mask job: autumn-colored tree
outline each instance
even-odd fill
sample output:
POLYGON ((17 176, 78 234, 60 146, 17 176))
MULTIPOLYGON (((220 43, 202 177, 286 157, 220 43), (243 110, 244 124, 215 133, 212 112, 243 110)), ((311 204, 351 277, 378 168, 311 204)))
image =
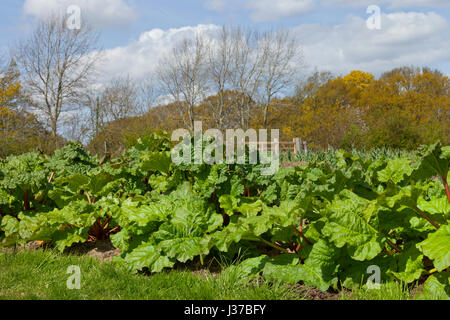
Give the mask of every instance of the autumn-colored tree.
MULTIPOLYGON (((439 140, 449 144, 449 105, 449 78, 436 70, 403 67, 385 73, 377 81, 372 74, 360 71, 353 71, 343 77, 334 77, 329 73, 321 73, 317 72, 298 87, 294 98, 275 99, 271 105, 271 114, 268 121, 269 127, 281 129, 282 140, 289 141, 295 137, 300 137, 309 142, 310 146, 318 148, 337 147, 363 147, 368 148, 385 146, 410 149, 415 148, 421 144, 429 144, 439 140)), ((258 127, 263 121, 260 113, 255 113, 251 125, 258 127)))
MULTIPOLYGON (((205 99, 194 108, 195 119, 203 121, 203 129, 215 128, 226 129, 231 128, 280 129, 280 141, 290 141, 297 136, 308 142, 311 148, 326 148, 330 146, 341 148, 361 147, 368 148, 384 146, 403 149, 411 149, 440 140, 445 144, 450 144, 450 113, 449 78, 438 71, 425 68, 404 67, 387 72, 377 79, 371 74, 361 71, 353 71, 343 76, 334 77, 330 72, 317 72, 301 84, 293 97, 273 98, 269 106, 269 113, 246 95, 234 90, 226 90, 205 99), (242 127, 241 108, 243 99, 249 99, 244 104, 252 106, 248 123, 242 127), (222 105, 220 123, 214 113, 219 105, 222 105)), ((110 122, 91 143, 90 147, 97 152, 103 152, 106 143, 111 150, 122 150, 140 137, 154 131, 163 130, 170 132, 179 128, 185 128, 186 108, 181 101, 153 108, 144 116, 110 122)))
MULTIPOLYGON (((329 146, 339 146, 349 133, 349 128, 363 126, 362 122, 360 118, 360 110, 357 102, 361 91, 365 90, 370 83, 371 75, 360 72, 353 72, 345 77, 340 77, 329 79, 326 83, 315 89, 313 93, 303 98, 302 102, 298 108, 298 128, 293 132, 298 136, 308 141, 312 147, 320 148, 326 148, 329 146)), ((314 83, 307 83, 306 87, 312 87, 314 83)))
POLYGON ((150 109, 148 113, 142 116, 132 117, 112 121, 104 125, 97 135, 89 142, 87 149, 91 152, 100 156, 104 156, 106 152, 116 156, 120 156, 126 149, 134 144, 138 139, 146 136, 154 132, 163 130, 169 132, 184 127, 184 119, 182 114, 179 113, 186 109, 181 107, 179 102, 175 102, 167 105, 158 106, 150 109))
POLYGON ((18 101, 21 95, 21 85, 19 79, 20 74, 18 70, 17 71, 17 66, 14 60, 11 60, 8 66, 1 71, 0 72, 0 107, 5 108, 13 108, 17 107, 18 101))
POLYGON ((244 94, 234 90, 227 90, 219 94, 207 98, 196 107, 195 112, 198 120, 203 121, 203 128, 209 129, 210 128, 214 128, 222 130, 228 129, 247 128, 249 124, 246 124, 245 117, 243 122, 242 111, 242 106, 244 105, 248 106, 248 110, 257 111, 256 104, 251 98, 244 94), (222 116, 219 120, 215 115, 218 103, 222 105, 221 112, 222 116))
POLYGON ((403 67, 391 71, 382 75, 378 81, 365 92, 361 99, 361 105, 365 105, 364 120, 368 126, 367 143, 373 146, 389 145, 393 147, 414 148, 421 144, 429 144, 441 139, 443 143, 450 143, 449 129, 450 119, 450 98, 449 94, 450 82, 449 78, 438 71, 433 71, 426 68, 421 69, 409 67, 403 67))
POLYGON ((39 151, 43 153, 51 153, 54 149, 54 144, 49 143, 49 134, 34 115, 25 111, 21 107, 25 102, 20 83, 20 74, 17 68, 15 61, 11 60, 9 64, 0 70, 0 158, 13 154, 19 154, 30 151, 39 151))

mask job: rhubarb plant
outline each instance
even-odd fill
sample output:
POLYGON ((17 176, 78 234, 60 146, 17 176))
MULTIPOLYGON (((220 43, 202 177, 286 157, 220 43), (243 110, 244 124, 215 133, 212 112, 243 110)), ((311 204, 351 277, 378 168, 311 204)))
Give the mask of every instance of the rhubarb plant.
POLYGON ((119 158, 98 160, 87 153, 79 145, 70 144, 48 159, 32 153, 0 161, 0 246, 10 246, 37 240, 46 242, 62 251, 77 243, 108 239, 123 253, 115 260, 137 271, 160 272, 165 269, 194 262, 206 264, 206 260, 221 255, 233 256, 238 252, 245 251, 248 258, 239 265, 247 279, 260 275, 270 281, 279 281, 294 284, 301 282, 322 290, 354 287, 365 283, 371 275, 369 271, 374 266, 380 269, 382 281, 396 279, 407 284, 423 282, 425 292, 437 290, 439 297, 448 297, 450 258, 450 196, 448 184, 450 149, 438 143, 423 148, 414 159, 400 157, 387 159, 382 156, 375 160, 341 151, 337 151, 333 161, 314 161, 299 167, 282 169, 272 176, 261 175, 262 166, 226 164, 175 165, 171 160, 170 144, 167 136, 155 134, 139 141, 119 158))

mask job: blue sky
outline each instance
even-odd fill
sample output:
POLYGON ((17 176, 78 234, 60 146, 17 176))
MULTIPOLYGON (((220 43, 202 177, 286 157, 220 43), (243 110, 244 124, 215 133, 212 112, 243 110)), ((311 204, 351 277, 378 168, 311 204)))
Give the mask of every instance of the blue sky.
POLYGON ((0 46, 5 50, 19 39, 28 36, 35 22, 52 10, 64 10, 68 5, 75 4, 81 8, 84 18, 95 24, 102 31, 101 44, 108 58, 103 68, 108 76, 126 73, 138 76, 151 72, 155 61, 180 37, 202 31, 212 31, 224 24, 248 26, 260 29, 283 27, 292 29, 298 37, 304 51, 306 65, 305 74, 315 69, 331 71, 339 75, 356 69, 372 72, 377 75, 394 67, 405 65, 430 66, 450 75, 450 0, 228 0, 194 0, 188 1, 158 0, 1 0, 0 5, 0 46), (378 5, 382 10, 382 30, 368 30, 365 22, 369 16, 366 12, 368 5, 378 5))

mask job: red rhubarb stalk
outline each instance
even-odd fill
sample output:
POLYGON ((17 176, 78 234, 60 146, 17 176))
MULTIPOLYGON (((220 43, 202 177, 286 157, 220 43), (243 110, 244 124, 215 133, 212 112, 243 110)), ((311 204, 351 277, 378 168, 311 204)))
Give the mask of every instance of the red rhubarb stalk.
POLYGON ((446 178, 442 177, 441 178, 445 188, 448 200, 449 204, 450 202, 450 190, 448 182, 446 178))
POLYGON ((26 211, 30 211, 31 207, 30 208, 29 196, 29 192, 27 188, 24 193, 24 206, 26 211))
POLYGON ((417 207, 415 207, 414 210, 421 216, 425 219, 437 229, 440 229, 440 226, 425 213, 417 207))
POLYGON ((53 179, 55 173, 53 172, 52 172, 50 177, 48 181, 48 183, 51 183, 53 179))
POLYGON ((86 190, 85 194, 90 205, 91 203, 92 205, 92 202, 89 194, 86 190))
POLYGON ((309 245, 311 246, 313 245, 311 241, 308 239, 306 237, 303 233, 303 232, 299 230, 293 226, 292 227, 293 229, 297 234, 298 235, 309 245))

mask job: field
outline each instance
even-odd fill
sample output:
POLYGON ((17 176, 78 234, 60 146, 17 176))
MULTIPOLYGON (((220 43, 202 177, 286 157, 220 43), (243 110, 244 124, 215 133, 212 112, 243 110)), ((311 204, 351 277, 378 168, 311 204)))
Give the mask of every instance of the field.
POLYGON ((166 136, 154 134, 140 141, 119 159, 98 159, 87 154, 79 144, 69 144, 49 158, 33 153, 0 159, 0 242, 0 299, 315 299, 448 299, 450 295, 450 190, 448 186, 450 149, 438 143, 407 153, 389 151, 359 152, 330 151, 326 153, 285 159, 300 164, 282 168, 272 176, 260 175, 263 165, 175 165, 171 160, 171 146, 166 136), (102 264, 93 258, 74 255, 73 249, 101 241, 111 243, 118 253, 111 260, 102 264), (68 266, 77 266, 83 271, 81 290, 67 290, 68 266), (23 250, 24 245, 37 245, 35 250, 23 250))

